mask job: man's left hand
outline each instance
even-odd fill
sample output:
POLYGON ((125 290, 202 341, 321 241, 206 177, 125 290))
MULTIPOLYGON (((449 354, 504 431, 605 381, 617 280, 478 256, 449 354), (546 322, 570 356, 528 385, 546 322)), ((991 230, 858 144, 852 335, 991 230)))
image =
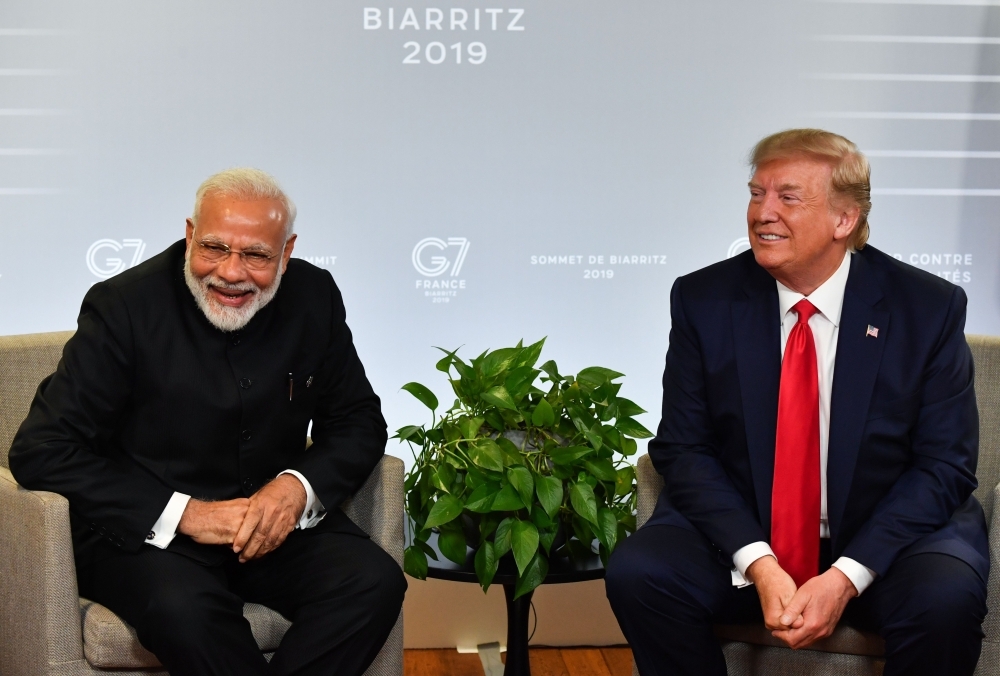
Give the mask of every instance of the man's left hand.
POLYGON ((280 546, 298 523, 306 504, 306 492, 301 482, 292 474, 283 474, 274 479, 252 496, 242 524, 233 543, 233 551, 240 554, 239 559, 241 563, 261 557, 280 546))
POLYGON ((816 641, 832 634, 849 600, 857 596, 858 592, 849 578, 837 568, 831 567, 827 572, 811 579, 802 585, 785 608, 782 617, 782 624, 791 624, 789 629, 774 631, 771 633, 794 649, 806 648, 816 641))

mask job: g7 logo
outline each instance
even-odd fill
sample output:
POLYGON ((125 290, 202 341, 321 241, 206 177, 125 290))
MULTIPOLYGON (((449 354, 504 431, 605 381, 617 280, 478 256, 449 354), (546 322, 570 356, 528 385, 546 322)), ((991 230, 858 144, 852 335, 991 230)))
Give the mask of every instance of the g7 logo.
POLYGON ((412 252, 412 262, 416 270, 421 274, 427 277, 435 277, 445 273, 451 265, 450 276, 454 277, 458 275, 466 257, 470 244, 467 238, 461 237, 448 238, 447 242, 439 238, 433 237, 428 237, 417 243, 412 252), (425 264, 423 260, 423 251, 428 248, 434 248, 444 251, 451 247, 455 247, 459 250, 451 263, 445 255, 431 255, 430 260, 430 265, 425 264))
POLYGON ((120 242, 109 239, 99 239, 88 248, 86 256, 86 263, 90 272, 101 279, 107 279, 119 273, 128 268, 136 265, 141 261, 146 245, 141 239, 124 239, 120 242), (128 248, 134 248, 130 263, 126 264, 123 259, 106 253, 101 257, 102 250, 108 249, 116 253, 128 248))

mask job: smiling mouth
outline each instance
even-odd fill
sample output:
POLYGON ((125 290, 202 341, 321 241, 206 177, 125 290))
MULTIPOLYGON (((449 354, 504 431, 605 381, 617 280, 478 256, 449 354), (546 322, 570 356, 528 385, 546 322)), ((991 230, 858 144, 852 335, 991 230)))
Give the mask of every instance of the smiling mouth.
POLYGON ((237 307, 243 305, 253 295, 253 291, 247 290, 226 289, 214 286, 210 286, 210 290, 217 301, 224 305, 237 307))
POLYGON ((787 237, 775 234, 758 234, 758 238, 763 241, 768 242, 775 242, 787 239, 787 237))

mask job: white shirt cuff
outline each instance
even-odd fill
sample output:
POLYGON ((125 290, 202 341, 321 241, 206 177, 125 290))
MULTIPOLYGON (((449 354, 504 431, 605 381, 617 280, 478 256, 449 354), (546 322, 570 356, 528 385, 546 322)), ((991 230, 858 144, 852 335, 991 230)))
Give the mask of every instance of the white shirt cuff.
POLYGON ((301 482, 306 492, 306 505, 300 518, 296 528, 300 529, 304 529, 312 527, 318 524, 326 516, 326 511, 323 505, 313 490, 309 481, 298 471, 289 469, 278 474, 279 477, 283 474, 289 474, 295 477, 301 482))
POLYGON ((191 496, 177 492, 174 492, 160 516, 146 537, 146 543, 164 549, 170 544, 176 535, 177 528, 191 496))
POLYGON ((876 576, 875 572, 852 559, 843 556, 831 565, 837 568, 853 583, 857 590, 859 595, 873 582, 876 576))
POLYGON ((733 586, 740 587, 748 586, 754 584, 746 578, 746 571, 752 563, 765 556, 775 556, 769 544, 763 541, 759 541, 746 545, 733 554, 733 559, 734 567, 732 571, 732 578, 733 586))

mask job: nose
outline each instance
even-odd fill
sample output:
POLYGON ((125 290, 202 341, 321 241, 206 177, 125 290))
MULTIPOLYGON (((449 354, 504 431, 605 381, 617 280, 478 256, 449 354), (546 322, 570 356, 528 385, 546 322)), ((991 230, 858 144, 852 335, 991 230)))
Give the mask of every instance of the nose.
POLYGON ((759 203, 755 204, 756 208, 754 216, 754 221, 761 223, 772 223, 779 220, 778 209, 780 202, 780 197, 776 194, 767 193, 759 203))
POLYGON ((244 281, 247 277, 247 272, 242 262, 241 256, 235 253, 231 253, 227 258, 216 267, 215 274, 227 282, 236 283, 244 281))

